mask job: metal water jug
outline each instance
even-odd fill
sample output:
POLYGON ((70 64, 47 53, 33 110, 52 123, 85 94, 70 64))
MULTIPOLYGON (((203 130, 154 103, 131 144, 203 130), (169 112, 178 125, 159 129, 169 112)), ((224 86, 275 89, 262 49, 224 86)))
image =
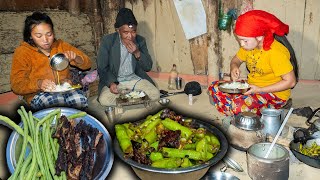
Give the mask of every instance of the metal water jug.
POLYGON ((263 125, 262 133, 267 134, 274 136, 276 135, 281 125, 281 118, 282 110, 269 108, 265 108, 267 109, 263 109, 261 113, 262 115, 260 119, 260 120, 263 125))

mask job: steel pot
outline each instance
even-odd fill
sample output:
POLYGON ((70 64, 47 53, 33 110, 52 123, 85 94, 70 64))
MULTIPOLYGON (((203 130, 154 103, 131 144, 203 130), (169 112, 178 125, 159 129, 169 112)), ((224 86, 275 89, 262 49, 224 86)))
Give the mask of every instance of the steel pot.
POLYGON ((284 180, 289 178, 289 161, 290 159, 288 150, 282 146, 278 144, 274 145, 268 158, 264 158, 272 143, 258 143, 251 146, 250 147, 247 152, 247 166, 249 176, 254 180, 266 179, 271 180, 277 180, 279 179, 284 180))

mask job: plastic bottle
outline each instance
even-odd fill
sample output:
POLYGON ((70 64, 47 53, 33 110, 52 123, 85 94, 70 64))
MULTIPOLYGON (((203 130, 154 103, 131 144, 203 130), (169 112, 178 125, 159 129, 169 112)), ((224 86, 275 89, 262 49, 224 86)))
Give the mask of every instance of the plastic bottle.
POLYGON ((173 66, 170 72, 169 80, 168 85, 168 89, 170 90, 174 90, 175 88, 175 79, 177 78, 178 74, 177 70, 176 69, 176 64, 173 64, 173 66))

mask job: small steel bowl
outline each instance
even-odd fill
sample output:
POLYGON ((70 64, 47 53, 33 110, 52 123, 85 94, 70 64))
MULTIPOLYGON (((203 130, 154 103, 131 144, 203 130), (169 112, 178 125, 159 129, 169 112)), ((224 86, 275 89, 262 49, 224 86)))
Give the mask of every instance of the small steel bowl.
POLYGON ((69 61, 63 53, 58 53, 54 55, 53 55, 51 59, 50 60, 50 65, 52 69, 57 71, 61 71, 67 68, 69 64, 69 61))
POLYGON ((235 116, 235 117, 231 122, 233 125, 241 129, 247 130, 251 131, 251 130, 255 131, 256 130, 261 130, 262 128, 262 124, 260 120, 260 117, 254 113, 250 112, 242 112, 235 116))
POLYGON ((170 103, 170 99, 165 98, 162 98, 158 101, 162 106, 166 106, 170 103))

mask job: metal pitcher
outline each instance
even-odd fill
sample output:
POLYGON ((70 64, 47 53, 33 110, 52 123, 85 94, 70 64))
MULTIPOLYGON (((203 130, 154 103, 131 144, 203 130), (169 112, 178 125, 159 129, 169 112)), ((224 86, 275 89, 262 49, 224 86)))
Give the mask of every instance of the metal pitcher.
POLYGON ((261 113, 262 115, 260 119, 260 120, 263 125, 263 127, 262 132, 265 134, 271 134, 269 135, 275 136, 277 133, 281 125, 281 118, 282 110, 269 108, 265 108, 261 113))

